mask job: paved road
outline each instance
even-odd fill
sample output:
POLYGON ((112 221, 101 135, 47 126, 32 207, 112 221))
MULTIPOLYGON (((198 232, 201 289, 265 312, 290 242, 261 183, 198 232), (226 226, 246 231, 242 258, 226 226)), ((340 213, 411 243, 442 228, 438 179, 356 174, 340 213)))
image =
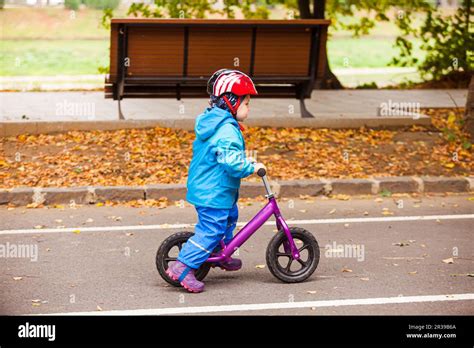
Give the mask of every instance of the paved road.
MULTIPOLYGON (((347 201, 319 198, 307 200, 280 200, 281 211, 290 225, 298 225, 311 231, 318 239, 321 250, 321 262, 314 275, 306 283, 284 284, 273 278, 267 268, 256 268, 265 263, 265 249, 274 232, 274 225, 265 225, 238 251, 245 265, 241 271, 232 273, 213 269, 206 279, 206 291, 201 294, 191 294, 168 285, 159 277, 154 264, 155 253, 160 243, 170 234, 191 228, 176 228, 175 224, 193 224, 196 219, 194 208, 174 206, 159 210, 155 208, 105 207, 77 207, 28 209, 0 207, 0 247, 31 246, 29 257, 15 258, 4 254, 0 259, 0 314, 28 314, 90 312, 94 314, 194 314, 289 314, 322 315, 345 314, 474 314, 474 277, 467 275, 474 273, 474 202, 469 195, 453 195, 448 197, 384 198, 378 203, 371 197, 353 198, 347 201), (325 248, 337 246, 359 245, 363 253, 341 257, 330 257, 325 248), (76 234, 64 228, 77 228, 76 234), (442 262, 452 257, 453 263, 442 262), (36 245, 39 254, 33 253, 36 245), (419 216, 429 217, 419 221, 419 216), (37 225, 45 226, 35 231, 37 225)), ((261 207, 261 201, 248 205, 241 205, 240 222, 248 221, 261 207)))

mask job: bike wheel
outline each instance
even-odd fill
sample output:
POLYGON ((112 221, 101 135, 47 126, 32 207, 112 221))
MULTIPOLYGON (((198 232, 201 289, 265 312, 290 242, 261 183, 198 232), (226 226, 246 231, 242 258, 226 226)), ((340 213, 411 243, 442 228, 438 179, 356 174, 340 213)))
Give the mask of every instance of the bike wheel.
POLYGON ((290 231, 292 236, 300 253, 300 260, 293 260, 290 252, 285 251, 285 244, 289 242, 286 235, 282 229, 274 236, 267 247, 266 256, 266 263, 271 273, 280 280, 286 283, 296 283, 304 281, 313 274, 319 263, 320 255, 320 251, 318 243, 315 237, 305 229, 291 226, 290 231), (283 263, 281 262, 283 258, 283 263))
MULTIPOLYGON (((183 245, 188 239, 195 234, 192 232, 180 232, 172 235, 163 241, 158 250, 156 256, 156 266, 159 273, 162 278, 171 285, 179 287, 180 286, 179 282, 172 279, 166 274, 166 271, 170 262, 176 261, 179 253, 183 245)), ((200 281, 204 279, 207 275, 210 269, 210 265, 208 263, 204 263, 195 273, 195 277, 200 281)))

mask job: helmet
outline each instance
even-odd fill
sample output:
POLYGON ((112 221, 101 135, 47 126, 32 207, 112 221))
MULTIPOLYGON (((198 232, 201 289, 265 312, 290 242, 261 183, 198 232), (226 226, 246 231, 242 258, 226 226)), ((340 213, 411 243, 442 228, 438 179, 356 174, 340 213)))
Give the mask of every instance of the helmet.
POLYGON ((219 97, 226 93, 232 93, 238 96, 253 95, 258 95, 255 86, 250 77, 243 73, 237 70, 224 69, 220 69, 214 73, 208 81, 207 87, 207 91, 209 95, 219 97))

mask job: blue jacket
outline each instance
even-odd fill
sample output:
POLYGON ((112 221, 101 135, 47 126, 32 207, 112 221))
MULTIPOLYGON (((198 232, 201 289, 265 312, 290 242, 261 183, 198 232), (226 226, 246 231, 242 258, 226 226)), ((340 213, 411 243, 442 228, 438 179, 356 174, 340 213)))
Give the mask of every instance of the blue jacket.
POLYGON ((196 138, 193 143, 193 155, 189 170, 187 184, 187 201, 193 205, 221 209, 230 209, 238 199, 238 194, 241 179, 251 175, 254 170, 254 165, 245 157, 245 144, 238 123, 228 111, 215 107, 206 109, 204 113, 197 117, 195 125, 196 138))

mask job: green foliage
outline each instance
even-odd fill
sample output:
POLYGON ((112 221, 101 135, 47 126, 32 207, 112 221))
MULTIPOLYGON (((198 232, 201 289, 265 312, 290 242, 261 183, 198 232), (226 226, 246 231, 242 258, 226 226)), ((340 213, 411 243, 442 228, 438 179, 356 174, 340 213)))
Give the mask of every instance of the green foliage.
POLYGON ((376 83, 377 82, 371 82, 369 83, 365 83, 360 85, 355 88, 357 89, 377 89, 379 88, 376 83))
POLYGON ((74 10, 78 10, 80 4, 80 0, 65 0, 64 4, 67 9, 74 10))
MULTIPOLYGON (((240 11, 246 19, 268 19, 270 15, 270 9, 278 5, 282 6, 288 10, 286 18, 300 18, 300 12, 312 17, 314 12, 314 6, 321 6, 325 3, 325 18, 332 19, 332 26, 338 29, 350 30, 355 38, 369 33, 377 23, 382 21, 387 22, 391 20, 387 13, 395 11, 395 21, 402 34, 395 39, 395 45, 400 51, 400 55, 394 58, 390 64, 404 66, 418 66, 421 74, 424 79, 432 78, 437 79, 454 71, 471 71, 474 63, 472 54, 474 42, 473 34, 468 29, 469 19, 467 13, 466 4, 471 1, 465 1, 464 6, 451 16, 443 16, 436 11, 434 0, 325 0, 307 1, 295 0, 261 0, 257 1, 243 0, 223 0, 221 9, 215 6, 222 3, 217 0, 197 0, 186 2, 179 0, 155 0, 153 5, 141 3, 132 3, 127 13, 129 16, 149 18, 207 18, 211 15, 217 14, 224 18, 236 18, 236 11, 240 11), (421 49, 427 52, 425 59, 421 63, 413 53, 415 48, 411 40, 413 37, 419 39, 423 42, 421 49), (420 13, 426 13, 426 18, 420 27, 416 25, 414 16, 420 13), (353 19, 349 22, 337 20, 341 15, 353 19)), ((102 22, 103 27, 108 27, 114 11, 104 11, 102 22)), ((117 1, 115 0, 85 0, 89 1, 117 1)))
POLYGON ((467 0, 457 11, 454 15, 444 16, 432 7, 426 7, 426 18, 420 27, 413 27, 409 12, 406 16, 398 18, 398 25, 402 31, 403 35, 398 37, 396 41, 396 45, 400 50, 400 57, 393 59, 392 64, 397 65, 405 66, 417 63, 416 59, 412 57, 412 46, 409 37, 419 38, 422 42, 421 49, 427 52, 426 57, 418 66, 419 71, 424 79, 430 79, 439 80, 444 76, 457 72, 467 72, 472 71, 474 64, 474 39, 473 32, 469 30, 469 15, 472 14, 472 8, 467 7, 467 0))
POLYGON ((110 9, 115 9, 118 7, 120 0, 83 0, 83 2, 87 7, 97 9, 103 9, 101 10, 110 9))
POLYGON ((100 66, 97 68, 97 72, 100 74, 109 74, 110 72, 110 66, 108 65, 104 65, 106 66, 100 66))

